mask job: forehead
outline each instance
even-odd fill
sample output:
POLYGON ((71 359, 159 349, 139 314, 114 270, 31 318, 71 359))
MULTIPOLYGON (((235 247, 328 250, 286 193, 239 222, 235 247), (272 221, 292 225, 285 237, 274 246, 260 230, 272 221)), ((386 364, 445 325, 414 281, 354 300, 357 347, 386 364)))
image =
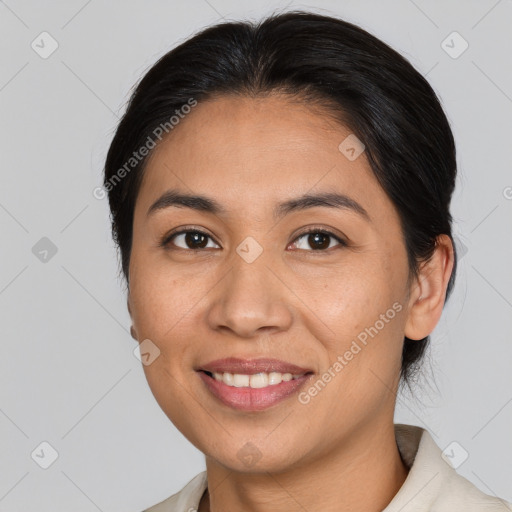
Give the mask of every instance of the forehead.
POLYGON ((349 128, 337 122, 325 112, 279 95, 263 98, 252 98, 237 96, 224 96, 201 102, 175 126, 170 135, 159 144, 148 160, 138 200, 147 211, 151 201, 170 188, 179 188, 186 192, 218 197, 220 201, 231 205, 235 211, 247 211, 258 204, 316 191, 331 191, 348 194, 359 202, 368 204, 370 208, 391 207, 383 191, 373 175, 364 152, 352 161, 338 148, 349 137, 354 137, 349 128))

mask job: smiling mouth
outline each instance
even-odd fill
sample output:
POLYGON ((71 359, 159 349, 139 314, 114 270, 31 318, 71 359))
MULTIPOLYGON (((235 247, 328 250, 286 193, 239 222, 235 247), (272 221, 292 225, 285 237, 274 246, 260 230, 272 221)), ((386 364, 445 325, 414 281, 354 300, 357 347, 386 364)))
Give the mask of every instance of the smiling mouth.
POLYGON ((220 382, 229 387, 258 389, 275 386, 285 382, 296 380, 313 373, 314 372, 309 372, 294 374, 288 372, 284 373, 278 372, 261 372, 250 374, 223 372, 212 372, 204 370, 200 370, 211 378, 218 382, 220 382))
POLYGON ((286 399, 291 397, 298 393, 299 391, 314 374, 309 371, 302 374, 297 374, 273 372, 266 373, 262 372, 247 374, 232 374, 228 372, 213 372, 205 370, 198 370, 197 372, 210 396, 215 402, 236 410, 247 412, 259 412, 286 402, 286 399))

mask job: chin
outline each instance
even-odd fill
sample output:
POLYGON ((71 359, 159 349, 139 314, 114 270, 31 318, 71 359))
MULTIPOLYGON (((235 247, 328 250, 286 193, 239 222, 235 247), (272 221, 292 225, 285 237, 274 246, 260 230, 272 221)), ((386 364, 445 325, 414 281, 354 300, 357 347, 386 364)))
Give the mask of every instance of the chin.
POLYGON ((222 443, 222 445, 217 445, 211 449, 205 446, 197 446, 207 457, 231 471, 248 474, 282 473, 288 470, 292 467, 298 465, 304 454, 295 453, 291 457, 291 449, 277 439, 272 442, 261 443, 256 440, 241 440, 238 444, 233 436, 230 442, 222 443))

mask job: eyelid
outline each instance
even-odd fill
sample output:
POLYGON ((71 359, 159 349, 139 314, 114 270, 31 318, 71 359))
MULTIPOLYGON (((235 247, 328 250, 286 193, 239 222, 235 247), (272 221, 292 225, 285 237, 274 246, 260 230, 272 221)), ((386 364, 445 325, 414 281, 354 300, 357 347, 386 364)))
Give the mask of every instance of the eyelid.
POLYGON ((341 242, 348 243, 348 238, 333 228, 323 226, 319 225, 312 225, 314 226, 309 226, 298 231, 293 237, 292 242, 303 236, 308 234, 315 233, 322 233, 331 236, 341 242))
MULTIPOLYGON (((332 228, 328 228, 319 226, 310 226, 295 235, 292 241, 289 245, 296 243, 296 241, 303 237, 313 233, 318 233, 323 234, 332 238, 336 240, 341 247, 348 247, 348 241, 346 237, 333 232, 332 228)), ((306 252, 319 254, 324 253, 330 252, 333 248, 321 250, 306 250, 306 252)))
MULTIPOLYGON (((189 226, 182 226, 174 229, 164 235, 159 243, 159 246, 166 248, 173 238, 179 235, 189 233, 187 232, 192 232, 201 234, 211 239, 216 245, 221 245, 216 241, 215 241, 214 237, 202 229, 191 225, 189 226)), ((176 247, 175 250, 182 250, 190 252, 197 251, 201 251, 204 249, 184 249, 180 247, 176 247)))
MULTIPOLYGON (((347 238, 333 232, 332 228, 328 228, 320 226, 309 226, 295 234, 288 246, 294 243, 301 238, 312 233, 320 233, 332 237, 338 242, 340 246, 347 246, 348 244, 347 238)), ((182 226, 164 235, 159 244, 159 246, 166 248, 173 238, 179 235, 191 232, 198 233, 211 239, 216 245, 220 246, 213 236, 203 230, 203 229, 192 226, 182 226)), ((199 251, 200 252, 205 250, 203 249, 184 249, 176 246, 174 250, 181 250, 189 252, 199 251)), ((312 250, 306 252, 312 252, 319 253, 326 252, 329 250, 312 250)))

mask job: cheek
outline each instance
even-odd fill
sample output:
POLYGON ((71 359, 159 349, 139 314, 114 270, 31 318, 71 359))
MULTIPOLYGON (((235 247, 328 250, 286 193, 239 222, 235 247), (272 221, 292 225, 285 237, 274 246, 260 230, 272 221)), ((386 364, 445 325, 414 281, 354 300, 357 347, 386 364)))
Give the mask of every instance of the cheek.
POLYGON ((201 282, 200 278, 189 269, 180 269, 174 268, 169 265, 154 264, 149 257, 144 259, 144 263, 139 264, 138 260, 143 259, 135 257, 132 264, 134 271, 131 277, 130 294, 132 302, 133 318, 140 338, 148 338, 161 343, 170 338, 176 338, 175 333, 180 330, 181 324, 185 323, 188 315, 205 294, 205 290, 198 286, 201 282))
POLYGON ((406 267, 400 264, 401 259, 396 259, 393 266, 391 259, 374 256, 360 259, 360 265, 354 264, 343 269, 323 275, 317 275, 315 280, 305 280, 300 296, 307 297, 306 303, 309 308, 303 308, 306 325, 316 339, 322 343, 324 355, 323 361, 324 371, 329 368, 338 375, 344 374, 333 387, 340 387, 359 396, 361 389, 377 384, 370 370, 381 377, 389 386, 400 368, 403 336, 405 306, 402 292, 406 276, 406 267), (341 367, 332 368, 336 361, 341 362, 341 367))
POLYGON ((335 271, 330 270, 322 274, 317 274, 314 279, 304 279, 300 287, 300 293, 305 299, 305 303, 324 325, 330 329, 333 337, 337 339, 355 335, 376 322, 381 314, 385 314, 395 301, 403 299, 398 292, 401 287, 401 278, 399 274, 380 261, 366 258, 366 261, 339 269, 335 271))
POLYGON ((305 295, 311 299, 311 312, 306 314, 309 319, 308 328, 316 339, 321 342, 323 354, 320 378, 330 382, 324 387, 317 383, 316 387, 323 390, 318 392, 311 388, 305 392, 311 394, 312 417, 326 414, 325 421, 332 429, 338 428, 337 423, 350 409, 352 419, 356 422, 365 417, 369 411, 376 414, 392 397, 391 391, 399 375, 403 338, 404 310, 403 297, 399 294, 401 274, 388 271, 388 265, 379 260, 373 264, 368 264, 360 269, 353 267, 348 272, 339 272, 321 282, 320 287, 311 285, 305 295))
POLYGON ((156 401, 162 410, 174 425, 190 442, 196 446, 201 446, 201 438, 204 434, 201 429, 197 428, 198 418, 202 418, 201 424, 208 421, 208 417, 204 417, 204 408, 200 406, 198 401, 194 399, 194 393, 189 390, 189 382, 183 376, 169 368, 169 364, 164 353, 149 366, 144 366, 144 373, 150 389, 156 401))
POLYGON ((131 283, 132 315, 140 342, 149 338, 158 348, 158 356, 149 365, 143 365, 146 380, 158 404, 179 430, 194 431, 188 421, 200 414, 186 389, 190 385, 188 371, 183 373, 183 367, 188 368, 188 362, 192 360, 195 348, 191 342, 191 335, 194 331, 193 319, 194 311, 201 305, 200 300, 205 294, 205 290, 200 290, 197 285, 201 282, 199 278, 182 271, 170 273, 168 268, 158 268, 146 260, 143 266, 138 266, 131 283))

